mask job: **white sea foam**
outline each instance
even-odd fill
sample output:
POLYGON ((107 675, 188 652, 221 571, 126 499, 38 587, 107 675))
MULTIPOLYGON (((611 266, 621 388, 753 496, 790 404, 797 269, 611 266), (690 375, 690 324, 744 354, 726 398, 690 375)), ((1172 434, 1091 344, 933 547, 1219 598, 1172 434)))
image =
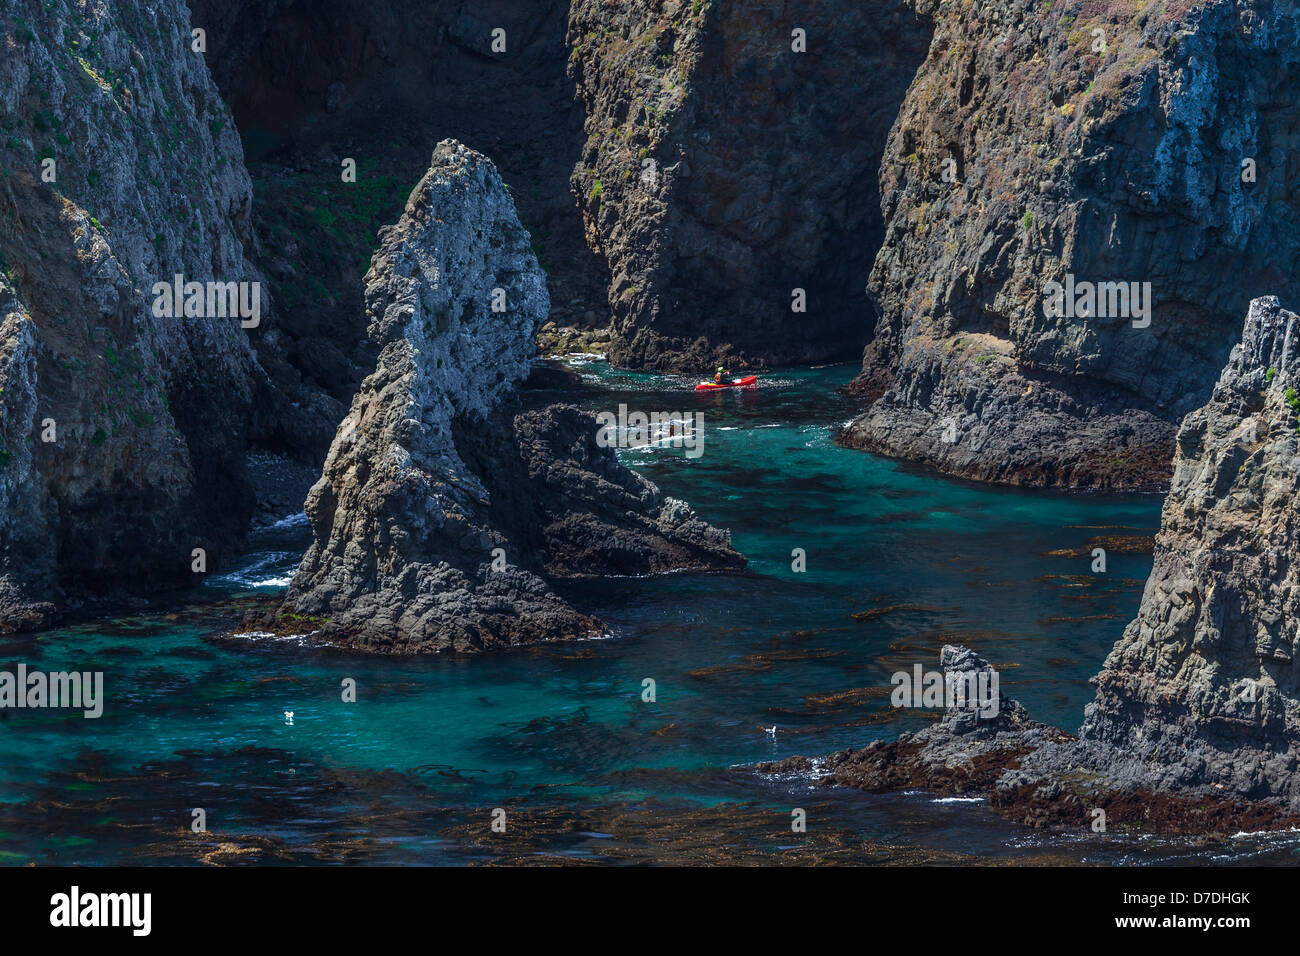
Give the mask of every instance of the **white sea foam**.
MULTIPOLYGON (((784 781, 798 781, 815 782, 830 775, 830 771, 825 768, 825 758, 815 757, 810 759, 811 769, 804 771, 791 771, 771 773, 757 772, 762 776, 775 780, 784 781)), ((738 764, 733 767, 742 768, 747 765, 738 764)))
POLYGON ((228 638, 246 640, 252 642, 258 641, 277 642, 281 643, 286 642, 302 645, 306 644, 309 639, 320 632, 319 629, 310 632, 279 635, 265 631, 249 631, 228 634, 228 638))
POLYGON ((283 551, 263 553, 253 556, 251 562, 246 566, 212 578, 213 583, 244 588, 285 588, 291 583, 297 556, 293 552, 283 551))
POLYGON ((270 527, 274 529, 279 529, 290 528, 309 525, 309 520, 305 512, 299 512, 287 516, 274 522, 270 527))
POLYGON ((1282 830, 1241 831, 1232 835, 1231 839, 1260 838, 1258 837, 1275 838, 1285 836, 1289 834, 1300 833, 1300 829, 1294 827, 1282 830))

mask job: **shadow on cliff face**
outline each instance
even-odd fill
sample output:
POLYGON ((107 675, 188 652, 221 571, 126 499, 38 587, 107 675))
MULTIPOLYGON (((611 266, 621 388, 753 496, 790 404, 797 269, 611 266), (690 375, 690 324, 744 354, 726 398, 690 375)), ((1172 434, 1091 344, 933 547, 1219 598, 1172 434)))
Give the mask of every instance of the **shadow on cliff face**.
POLYGON ((249 518, 249 480, 242 461, 250 409, 259 378, 242 326, 221 309, 162 310, 153 290, 157 282, 215 283, 257 291, 260 278, 244 252, 254 241, 247 222, 252 193, 226 111, 202 61, 184 52, 177 38, 190 35, 183 2, 146 5, 5 5, 6 48, 0 64, 0 286, 0 631, 43 627, 67 606, 192 581, 195 548, 213 565, 237 542, 249 518))
MULTIPOLYGON (((30 174, 15 173, 0 197, 24 226, 21 243, 7 247, 14 258, 2 257, 21 278, 21 295, 40 334, 36 366, 46 433, 51 423, 64 429, 64 443, 31 440, 29 433, 17 438, 31 449, 32 470, 19 477, 38 497, 41 517, 27 516, 14 531, 21 555, 28 540, 35 546, 24 556, 31 572, 76 596, 89 580, 101 595, 130 588, 142 577, 167 585, 191 579, 187 562, 174 560, 199 542, 215 555, 236 543, 246 520, 247 479, 230 449, 243 443, 240 398, 220 375, 185 377, 166 383, 151 339, 140 331, 137 313, 141 302, 123 281, 88 282, 80 271, 95 263, 110 277, 106 244, 98 249, 99 262, 89 252, 85 226, 78 235, 68 208, 53 190, 39 188, 30 174), (218 417, 212 410, 224 406, 228 411, 218 417)), ((0 376, 0 399, 7 379, 0 376)))
MULTIPOLYGON (((607 270, 584 242, 579 214, 568 194, 568 179, 582 143, 582 111, 565 76, 567 4, 562 0, 487 0, 354 4, 339 0, 297 0, 273 5, 235 0, 193 0, 194 24, 208 29, 208 63, 242 135, 256 194, 254 219, 262 245, 261 260, 276 297, 275 335, 259 339, 259 356, 273 378, 298 374, 340 404, 335 422, 374 363, 375 353, 366 341, 362 282, 380 225, 397 220, 410 189, 426 171, 433 146, 453 137, 492 157, 507 183, 547 275, 552 317, 558 324, 603 325, 607 270), (343 160, 356 161, 356 183, 342 182, 343 160), (493 52, 493 30, 504 30, 505 52, 493 52)), ((265 443, 320 459, 333 435, 332 429, 268 426, 265 443)))
POLYGON ((616 332, 610 359, 619 366, 668 370, 711 368, 715 360, 756 364, 800 364, 856 358, 871 334, 874 317, 864 287, 885 234, 877 175, 891 125, 931 41, 930 23, 902 0, 816 0, 790 12, 778 0, 690 3, 613 4, 575 0, 569 28, 570 66, 587 113, 587 143, 572 182, 592 242, 610 263, 609 302, 616 332))

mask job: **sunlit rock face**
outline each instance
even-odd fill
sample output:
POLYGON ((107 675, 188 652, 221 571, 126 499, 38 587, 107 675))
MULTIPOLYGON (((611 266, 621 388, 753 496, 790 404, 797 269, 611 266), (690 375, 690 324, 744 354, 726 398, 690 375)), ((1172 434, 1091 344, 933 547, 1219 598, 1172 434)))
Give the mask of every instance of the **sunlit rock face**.
POLYGON ((1300 241, 1290 164, 1300 139, 1300 17, 1291 5, 1264 0, 1140 4, 1119 0, 1046 4, 1021 0, 968 4, 918 0, 916 9, 934 22, 934 42, 903 103, 879 172, 886 234, 869 282, 881 316, 855 389, 874 403, 844 436, 847 444, 928 464, 962 477, 1023 485, 1114 489, 1165 488, 1177 422, 1207 399, 1251 298, 1271 293, 1287 299, 1299 291, 1293 263, 1300 241), (1141 309, 1108 293, 1097 304, 1046 314, 1049 282, 1120 283, 1142 295, 1141 309))
POLYGON ((1300 480, 1300 318, 1270 296, 1252 301, 1242 335, 1207 404, 1187 417, 1178 432, 1171 489, 1164 505, 1152 571, 1139 612, 1096 676, 1097 698, 1087 709, 1079 744, 1091 761, 1122 781, 1141 781, 1158 788, 1202 785, 1253 798, 1278 797, 1300 810, 1300 676, 1296 671, 1300 586, 1300 524, 1296 511, 1300 480))
POLYGON ((157 282, 242 283, 247 294, 260 277, 249 261, 251 192, 238 135, 191 37, 188 7, 179 0, 93 4, 60 1, 9 5, 0 32, 0 490, 0 632, 42 627, 88 596, 145 591, 193 581, 196 548, 213 567, 244 530, 252 507, 243 459, 249 413, 262 385, 241 317, 156 313, 153 287, 157 282))

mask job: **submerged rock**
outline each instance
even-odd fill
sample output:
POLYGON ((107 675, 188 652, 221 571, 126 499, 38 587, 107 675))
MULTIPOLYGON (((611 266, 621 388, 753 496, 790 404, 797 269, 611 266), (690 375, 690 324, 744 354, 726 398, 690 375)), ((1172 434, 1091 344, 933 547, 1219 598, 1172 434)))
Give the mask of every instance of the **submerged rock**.
POLYGON ((384 230, 365 282, 371 336, 380 349, 377 368, 364 382, 339 430, 306 507, 314 536, 280 612, 310 622, 324 641, 379 652, 474 651, 513 644, 600 636, 603 626, 553 594, 545 578, 743 566, 726 534, 698 520, 691 511, 618 463, 612 450, 596 445, 596 419, 568 406, 519 414, 514 392, 529 372, 536 333, 549 309, 546 283, 504 184, 490 160, 449 139, 437 145, 430 170, 416 187, 398 224, 384 230))

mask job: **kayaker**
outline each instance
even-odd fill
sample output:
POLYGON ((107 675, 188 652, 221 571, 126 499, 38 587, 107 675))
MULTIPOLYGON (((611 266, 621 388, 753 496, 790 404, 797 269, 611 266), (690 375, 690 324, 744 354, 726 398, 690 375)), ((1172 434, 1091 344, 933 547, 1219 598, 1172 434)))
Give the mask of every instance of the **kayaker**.
POLYGON ((718 366, 715 375, 715 384, 723 384, 725 378, 727 374, 724 366, 718 366))

